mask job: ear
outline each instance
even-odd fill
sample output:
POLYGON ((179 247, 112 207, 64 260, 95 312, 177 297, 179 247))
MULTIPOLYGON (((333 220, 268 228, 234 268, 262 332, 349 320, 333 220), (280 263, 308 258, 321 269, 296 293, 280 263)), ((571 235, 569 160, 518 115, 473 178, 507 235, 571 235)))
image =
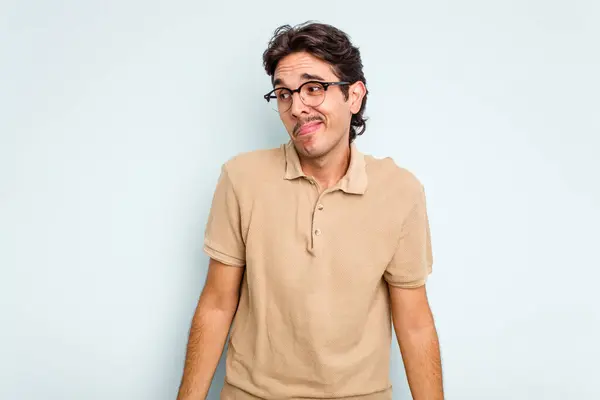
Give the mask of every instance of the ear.
POLYGON ((359 112, 362 104, 362 101, 367 92, 366 87, 362 81, 357 81, 349 87, 349 93, 350 109, 353 115, 359 112))

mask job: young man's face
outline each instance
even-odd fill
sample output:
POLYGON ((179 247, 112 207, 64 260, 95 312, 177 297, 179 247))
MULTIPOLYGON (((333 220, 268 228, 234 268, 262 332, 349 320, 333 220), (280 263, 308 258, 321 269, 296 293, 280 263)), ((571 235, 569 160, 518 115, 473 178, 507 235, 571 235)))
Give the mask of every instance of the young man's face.
MULTIPOLYGON (((304 104, 299 93, 294 93, 291 106, 286 112, 280 112, 280 117, 298 152, 303 156, 309 158, 318 158, 327 154, 338 145, 348 145, 350 123, 352 115, 360 110, 361 102, 364 95, 364 86, 361 81, 349 86, 349 96, 347 101, 339 86, 330 86, 324 93, 325 99, 320 105, 312 106, 304 104)), ((284 87, 294 90, 307 81, 336 82, 340 81, 329 64, 306 52, 292 53, 280 60, 274 74, 275 88, 284 87)))

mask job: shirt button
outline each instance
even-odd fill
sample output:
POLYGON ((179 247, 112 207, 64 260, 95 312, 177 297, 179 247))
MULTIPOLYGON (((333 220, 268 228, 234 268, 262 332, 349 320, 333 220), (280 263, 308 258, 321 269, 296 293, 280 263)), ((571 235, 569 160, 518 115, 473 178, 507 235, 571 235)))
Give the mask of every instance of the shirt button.
POLYGON ((324 207, 323 204, 318 204, 317 207, 318 210, 323 210, 324 207))
POLYGON ((321 235, 321 231, 320 229, 316 229, 314 232, 316 236, 317 236, 321 235))

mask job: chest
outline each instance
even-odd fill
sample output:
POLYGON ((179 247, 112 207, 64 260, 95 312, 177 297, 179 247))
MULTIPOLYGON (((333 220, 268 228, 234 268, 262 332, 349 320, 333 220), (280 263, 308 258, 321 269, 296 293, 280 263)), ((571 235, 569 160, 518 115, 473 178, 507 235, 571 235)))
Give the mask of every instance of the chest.
POLYGON ((246 256, 248 272, 255 276, 265 276, 270 281, 277 281, 283 288, 293 290, 309 290, 324 285, 326 287, 343 283, 349 290, 377 286, 396 248, 401 228, 401 221, 396 216, 393 199, 387 198, 384 193, 351 194, 338 190, 319 192, 316 186, 305 180, 299 180, 266 190, 253 200, 251 207, 245 210, 242 221, 246 244, 246 256))

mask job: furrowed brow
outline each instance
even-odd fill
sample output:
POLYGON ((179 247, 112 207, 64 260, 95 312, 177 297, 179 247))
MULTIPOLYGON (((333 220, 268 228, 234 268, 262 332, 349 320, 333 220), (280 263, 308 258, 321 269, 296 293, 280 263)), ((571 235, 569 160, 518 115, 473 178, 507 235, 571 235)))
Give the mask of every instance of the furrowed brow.
POLYGON ((325 79, 318 75, 304 73, 301 77, 306 80, 312 80, 325 81, 325 79))
MULTIPOLYGON (((301 75, 301 79, 306 80, 311 80, 324 81, 326 80, 322 77, 318 75, 306 73, 305 73, 301 75)), ((279 85, 283 85, 283 80, 279 78, 277 78, 273 80, 273 87, 275 87, 279 85)))

